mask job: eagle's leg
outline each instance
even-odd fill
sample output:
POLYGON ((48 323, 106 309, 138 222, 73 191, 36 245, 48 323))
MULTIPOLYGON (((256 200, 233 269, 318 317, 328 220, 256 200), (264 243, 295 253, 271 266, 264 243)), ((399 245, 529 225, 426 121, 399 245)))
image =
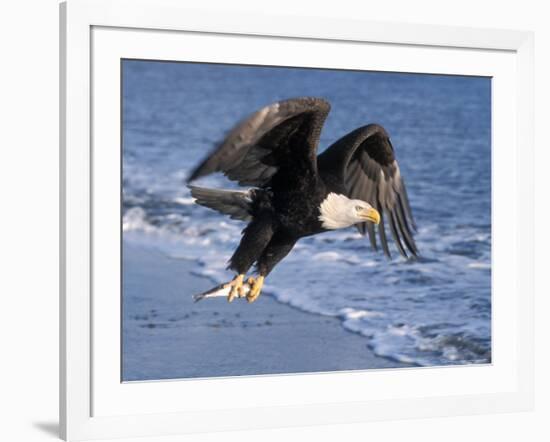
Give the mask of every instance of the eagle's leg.
POLYGON ((276 232, 263 252, 258 261, 257 265, 259 273, 259 276, 255 278, 250 277, 247 282, 251 287, 250 291, 246 296, 248 302, 251 303, 258 299, 260 295, 263 286, 264 280, 275 266, 281 260, 291 251, 296 242, 296 238, 288 236, 280 232, 276 232))
POLYGON ((248 287, 243 283, 245 274, 259 257, 271 240, 273 233, 273 220, 269 214, 264 214, 260 213, 250 222, 243 231, 243 236, 235 252, 229 261, 228 268, 234 271, 238 274, 231 282, 225 285, 225 287, 232 287, 226 299, 230 302, 237 297, 245 297, 245 291, 248 287))
POLYGON ((236 297, 240 297, 244 296, 244 290, 243 286, 244 274, 238 274, 232 281, 224 285, 224 289, 229 287, 231 289, 227 299, 228 302, 232 302, 236 297))
POLYGON ((247 282, 250 286, 251 287, 250 291, 246 296, 248 302, 251 303, 255 301, 260 295, 264 280, 264 276, 261 275, 256 278, 252 277, 249 278, 247 282))

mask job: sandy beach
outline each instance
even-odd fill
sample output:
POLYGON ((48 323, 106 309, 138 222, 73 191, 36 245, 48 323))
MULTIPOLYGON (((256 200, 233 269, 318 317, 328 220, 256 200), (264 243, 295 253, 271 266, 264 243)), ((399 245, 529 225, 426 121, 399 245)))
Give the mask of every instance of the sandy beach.
POLYGON ((192 295, 206 290, 215 285, 211 280, 192 274, 192 263, 186 260, 169 258, 157 250, 124 242, 123 351, 123 381, 291 373, 367 369, 406 366, 400 363, 376 356, 367 346, 367 339, 345 330, 338 319, 306 313, 279 303, 266 293, 257 302, 250 304, 243 300, 237 300, 230 304, 223 298, 209 299, 194 304, 192 295))

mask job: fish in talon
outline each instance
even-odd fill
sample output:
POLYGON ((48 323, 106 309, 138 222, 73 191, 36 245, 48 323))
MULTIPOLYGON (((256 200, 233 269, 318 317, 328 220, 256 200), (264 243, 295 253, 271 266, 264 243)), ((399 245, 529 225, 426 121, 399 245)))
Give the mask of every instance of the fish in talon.
MULTIPOLYGON (((194 302, 198 302, 204 299, 215 298, 228 298, 231 292, 231 288, 227 283, 223 283, 209 290, 199 294, 193 295, 194 302)), ((248 283, 244 283, 241 288, 241 294, 243 295, 239 294, 238 298, 245 298, 250 291, 251 287, 248 283)))

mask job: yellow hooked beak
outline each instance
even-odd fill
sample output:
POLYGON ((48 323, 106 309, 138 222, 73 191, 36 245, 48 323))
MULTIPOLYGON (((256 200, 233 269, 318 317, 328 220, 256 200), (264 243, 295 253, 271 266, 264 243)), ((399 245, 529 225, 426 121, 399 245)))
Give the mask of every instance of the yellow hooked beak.
POLYGON ((372 208, 368 208, 370 209, 365 209, 363 210, 359 213, 360 217, 368 221, 378 224, 380 223, 380 215, 379 213, 376 209, 372 208))

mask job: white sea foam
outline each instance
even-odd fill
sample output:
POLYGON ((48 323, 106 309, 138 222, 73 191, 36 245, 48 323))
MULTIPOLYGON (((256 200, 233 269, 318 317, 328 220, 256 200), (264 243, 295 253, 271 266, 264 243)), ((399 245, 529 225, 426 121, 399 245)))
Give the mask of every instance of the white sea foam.
POLYGON ((344 308, 339 311, 339 316, 346 320, 352 320, 364 318, 383 317, 384 313, 366 310, 356 310, 352 308, 344 308))
POLYGON ((491 269, 491 265, 490 263, 480 262, 474 262, 472 263, 468 263, 468 267, 470 268, 481 269, 491 269))
POLYGON ((146 219, 146 211, 139 207, 135 207, 126 211, 123 218, 122 223, 122 228, 124 232, 133 230, 138 231, 149 232, 147 233, 155 232, 157 229, 149 223, 146 219))
POLYGON ((335 252, 330 251, 328 252, 324 252, 313 255, 313 260, 320 261, 335 261, 344 260, 345 258, 341 253, 335 252))

